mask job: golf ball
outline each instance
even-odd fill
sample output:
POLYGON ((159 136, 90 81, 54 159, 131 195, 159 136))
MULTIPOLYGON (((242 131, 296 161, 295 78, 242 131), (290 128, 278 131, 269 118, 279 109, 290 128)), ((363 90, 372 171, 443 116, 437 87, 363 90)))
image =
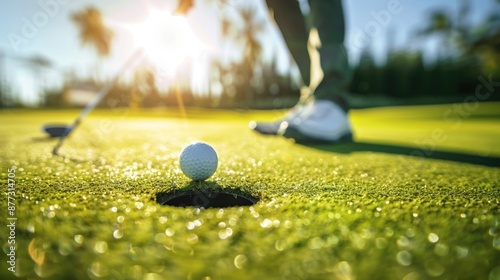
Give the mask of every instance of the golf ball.
POLYGON ((201 142, 197 142, 185 147, 180 156, 180 166, 182 171, 186 176, 194 181, 201 181, 205 180, 214 174, 217 168, 218 164, 218 157, 216 152, 210 145, 201 142))

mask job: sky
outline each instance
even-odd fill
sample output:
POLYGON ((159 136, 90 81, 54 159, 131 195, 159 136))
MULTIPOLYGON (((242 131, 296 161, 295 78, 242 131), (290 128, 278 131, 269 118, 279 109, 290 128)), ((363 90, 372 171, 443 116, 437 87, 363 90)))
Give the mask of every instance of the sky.
MULTIPOLYGON (((25 58, 38 55, 49 59, 55 68, 44 78, 46 83, 53 84, 62 83, 64 78, 62 73, 72 71, 83 75, 90 74, 98 69, 105 75, 112 75, 133 51, 135 47, 133 36, 128 27, 140 24, 157 11, 166 15, 174 9, 177 0, 148 0, 144 1, 122 0, 17 0, 0 2, 0 52, 9 57, 25 58), (93 48, 81 46, 77 28, 70 18, 72 14, 93 5, 102 12, 106 22, 115 32, 115 39, 110 57, 100 63, 93 48)), ((432 62, 439 48, 439 41, 430 39, 420 42, 410 41, 413 32, 424 27, 429 11, 440 8, 446 8, 456 15, 462 0, 343 0, 346 19, 346 44, 351 62, 356 62, 362 50, 368 46, 372 49, 378 62, 384 61, 388 43, 387 35, 392 33, 394 46, 411 50, 423 49, 425 59, 432 62)), ((208 4, 205 0, 196 0, 196 8, 186 17, 189 28, 206 49, 220 56, 220 29, 215 18, 220 7, 208 4)), ((18 60, 4 59, 0 67, 1 73, 12 85, 22 100, 35 105, 39 94, 37 84, 42 83, 36 73, 28 72, 26 67, 22 67, 18 60)), ((276 28, 269 21, 268 38, 269 46, 264 50, 268 58, 276 54, 286 70, 288 60, 287 51, 276 28)), ((494 0, 471 0, 472 8, 470 20, 473 24, 479 22, 495 8, 494 0)), ((265 6, 261 0, 229 0, 237 5, 239 1, 255 4, 257 17, 266 15, 265 6)), ((230 51, 227 56, 239 56, 230 51)))

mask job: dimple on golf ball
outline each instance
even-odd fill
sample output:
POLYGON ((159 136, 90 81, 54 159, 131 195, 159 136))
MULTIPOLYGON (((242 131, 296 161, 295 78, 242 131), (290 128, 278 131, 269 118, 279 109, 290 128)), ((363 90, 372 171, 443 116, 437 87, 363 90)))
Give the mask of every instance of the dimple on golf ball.
POLYGON ((218 164, 218 157, 216 152, 210 145, 201 142, 197 142, 185 147, 180 156, 180 166, 182 171, 186 176, 194 181, 202 181, 207 179, 214 174, 217 168, 218 164))

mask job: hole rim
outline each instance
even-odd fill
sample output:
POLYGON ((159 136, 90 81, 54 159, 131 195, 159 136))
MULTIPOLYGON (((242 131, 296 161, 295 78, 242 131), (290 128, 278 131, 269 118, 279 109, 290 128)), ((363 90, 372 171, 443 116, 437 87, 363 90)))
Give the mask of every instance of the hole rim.
POLYGON ((178 189, 165 192, 165 191, 156 193, 156 202, 162 206, 168 206, 180 208, 187 208, 192 207, 202 209, 214 209, 240 207, 247 207, 252 206, 261 200, 260 196, 238 188, 231 188, 233 189, 218 187, 198 187, 183 189, 178 189), (203 204, 195 203, 198 198, 206 202, 203 204), (179 203, 179 202, 191 201, 193 203, 179 203))

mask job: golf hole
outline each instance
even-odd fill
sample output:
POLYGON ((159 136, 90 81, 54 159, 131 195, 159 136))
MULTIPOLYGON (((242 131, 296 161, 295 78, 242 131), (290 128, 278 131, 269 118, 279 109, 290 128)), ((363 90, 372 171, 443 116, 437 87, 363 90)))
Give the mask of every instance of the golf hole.
POLYGON ((158 193, 156 197, 157 202, 162 205, 180 207, 211 208, 221 208, 245 206, 250 206, 255 204, 259 199, 249 194, 245 194, 241 191, 211 190, 194 189, 192 190, 179 191, 168 193, 158 193))

